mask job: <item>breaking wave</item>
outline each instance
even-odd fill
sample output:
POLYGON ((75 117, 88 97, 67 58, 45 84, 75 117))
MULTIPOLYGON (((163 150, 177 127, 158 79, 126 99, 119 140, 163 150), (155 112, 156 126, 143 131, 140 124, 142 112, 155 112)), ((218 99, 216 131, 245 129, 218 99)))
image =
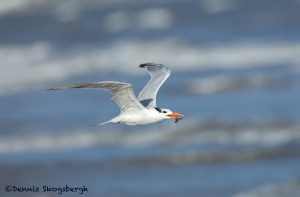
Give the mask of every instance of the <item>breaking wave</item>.
POLYGON ((251 90, 260 90, 279 89, 287 87, 291 85, 291 78, 280 76, 271 76, 260 73, 252 74, 242 75, 235 75, 221 74, 210 77, 202 78, 193 80, 189 83, 188 83, 186 88, 187 92, 191 94, 206 95, 224 92, 244 91, 251 90))
POLYGON ((235 197, 262 197, 260 196, 269 197, 276 197, 289 196, 293 197, 300 196, 300 180, 295 180, 281 185, 277 184, 270 184, 254 189, 251 191, 241 193, 234 196, 235 197))
MULTIPOLYGON (((161 62, 170 66, 176 71, 187 71, 216 68, 244 68, 271 65, 277 65, 281 63, 285 63, 298 66, 300 62, 298 51, 300 51, 300 43, 240 43, 229 46, 217 46, 209 48, 204 48, 194 47, 175 39, 161 41, 140 41, 134 40, 117 42, 105 47, 90 47, 87 49, 83 45, 73 48, 61 55, 62 51, 56 52, 57 49, 45 42, 40 42, 27 46, 23 46, 13 45, 0 47, 1 68, 0 77, 0 95, 10 94, 41 87, 52 82, 63 80, 73 76, 98 72, 110 72, 115 71, 127 74, 144 74, 136 68, 142 62, 161 62), (22 75, 17 75, 16 70, 22 73, 22 75)), ((220 77, 217 80, 225 81, 227 84, 232 82, 228 79, 220 77)), ((273 79, 262 79, 258 78, 268 84, 268 81, 273 81, 273 79)), ((199 87, 199 91, 205 91, 203 87, 199 87)), ((249 84, 253 86, 258 84, 249 84)), ((208 81, 208 85, 212 84, 208 81)))
POLYGON ((231 145, 247 146, 256 145, 270 147, 285 145, 292 143, 300 143, 299 125, 292 125, 288 126, 285 124, 281 125, 270 123, 258 124, 254 123, 248 124, 235 124, 226 122, 206 121, 205 122, 199 121, 186 120, 186 123, 162 129, 150 129, 141 131, 137 129, 135 130, 111 129, 98 131, 98 129, 84 130, 78 130, 54 132, 32 133, 28 133, 22 136, 15 136, 1 137, 0 142, 0 153, 36 151, 52 151, 73 148, 82 148, 86 147, 114 145, 119 146, 140 147, 170 145, 191 145, 195 144, 202 145, 208 144, 231 145))

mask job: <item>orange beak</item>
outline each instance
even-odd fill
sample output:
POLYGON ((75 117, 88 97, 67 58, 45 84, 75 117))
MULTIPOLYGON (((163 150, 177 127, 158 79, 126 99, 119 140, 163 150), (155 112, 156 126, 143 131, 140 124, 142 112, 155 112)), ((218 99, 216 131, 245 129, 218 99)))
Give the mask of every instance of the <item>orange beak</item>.
POLYGON ((175 120, 175 124, 176 123, 180 120, 182 120, 184 115, 180 113, 176 112, 172 112, 172 114, 167 115, 168 117, 175 120))

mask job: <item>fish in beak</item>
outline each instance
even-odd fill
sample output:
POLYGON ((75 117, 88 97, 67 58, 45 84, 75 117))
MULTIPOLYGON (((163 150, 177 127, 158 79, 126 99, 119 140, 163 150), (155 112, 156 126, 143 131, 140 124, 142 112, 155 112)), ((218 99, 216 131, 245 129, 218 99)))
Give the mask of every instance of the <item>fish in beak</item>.
POLYGON ((176 123, 180 120, 182 120, 184 115, 180 113, 176 112, 172 112, 172 113, 167 115, 167 117, 168 117, 175 120, 175 124, 176 123))

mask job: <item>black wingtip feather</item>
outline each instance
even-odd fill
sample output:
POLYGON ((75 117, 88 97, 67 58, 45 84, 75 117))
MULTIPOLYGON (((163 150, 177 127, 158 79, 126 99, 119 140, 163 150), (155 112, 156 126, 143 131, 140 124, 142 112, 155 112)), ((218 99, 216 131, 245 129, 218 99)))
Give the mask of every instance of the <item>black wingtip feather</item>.
POLYGON ((51 87, 46 89, 47 91, 58 90, 62 90, 62 88, 56 87, 51 87))
POLYGON ((157 66, 161 64, 153 63, 142 63, 144 64, 140 64, 139 67, 142 68, 148 67, 157 66))

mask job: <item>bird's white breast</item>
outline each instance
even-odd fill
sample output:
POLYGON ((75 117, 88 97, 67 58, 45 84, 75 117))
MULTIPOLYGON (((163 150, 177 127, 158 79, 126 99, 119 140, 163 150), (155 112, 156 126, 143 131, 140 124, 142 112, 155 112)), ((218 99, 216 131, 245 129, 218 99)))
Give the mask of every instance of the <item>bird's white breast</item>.
POLYGON ((160 115, 151 110, 144 110, 142 111, 136 111, 124 112, 120 114, 116 117, 112 119, 112 122, 115 123, 124 123, 130 125, 142 125, 154 123, 164 120, 160 115))

